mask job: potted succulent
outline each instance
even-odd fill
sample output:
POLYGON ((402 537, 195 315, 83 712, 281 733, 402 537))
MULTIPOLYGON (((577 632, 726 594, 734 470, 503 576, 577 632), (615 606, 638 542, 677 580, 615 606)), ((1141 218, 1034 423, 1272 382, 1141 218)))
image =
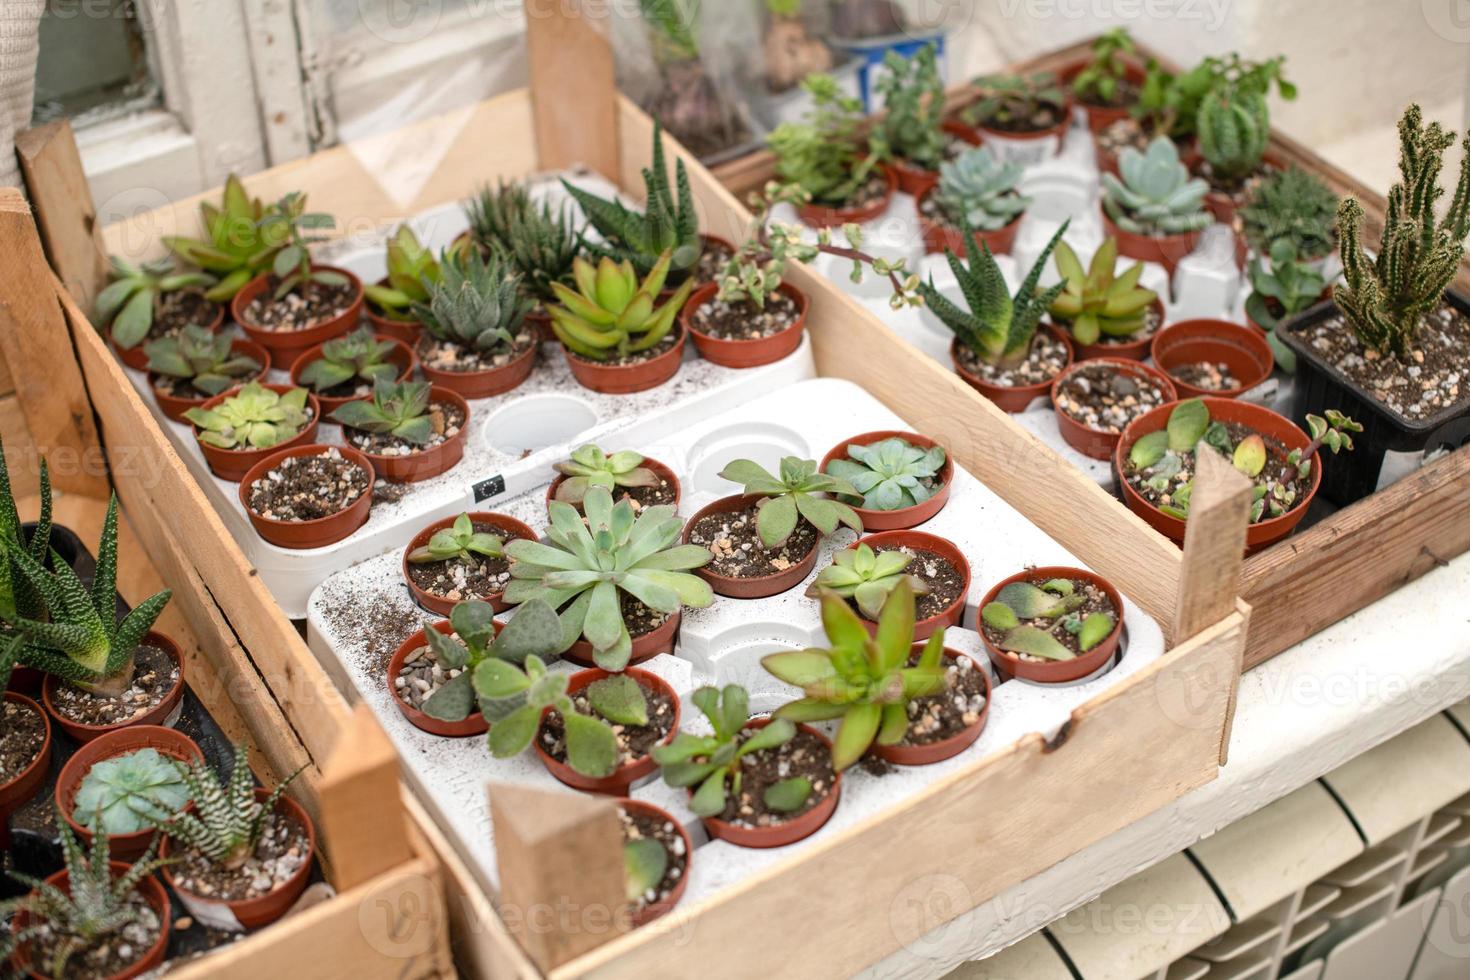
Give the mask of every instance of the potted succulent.
POLYGON ((689 571, 710 562, 710 552, 697 546, 675 546, 682 524, 670 506, 658 505, 636 511, 627 497, 613 505, 611 494, 603 487, 592 487, 584 494, 582 515, 571 504, 554 500, 549 504, 548 544, 525 540, 509 542, 505 550, 512 560, 511 580, 504 593, 505 602, 516 606, 540 598, 559 610, 563 631, 562 655, 573 661, 615 671, 671 649, 682 606, 707 607, 713 598, 709 585, 689 571))
POLYGON ((1136 263, 1120 275, 1116 275, 1117 239, 1107 238, 1093 255, 1085 272, 1075 252, 1065 241, 1058 243, 1055 256, 1056 268, 1064 283, 1063 291, 1051 302, 1048 312, 1053 323, 1067 330, 1078 361, 1101 357, 1142 359, 1147 355, 1152 338, 1164 324, 1165 314, 1162 301, 1154 291, 1140 287, 1138 283, 1144 269, 1143 262, 1136 263))
POLYGON ((616 500, 631 499, 638 510, 657 505, 667 505, 677 511, 681 497, 680 482, 672 470, 663 463, 626 450, 608 454, 594 444, 585 444, 572 452, 569 458, 552 465, 558 475, 548 487, 546 498, 548 503, 558 500, 580 509, 587 493, 592 487, 601 487, 616 495, 616 500))
POLYGON ((1058 428, 1066 442, 1086 457, 1110 461, 1120 435, 1131 422, 1157 407, 1177 400, 1178 394, 1170 378, 1155 368, 1132 359, 1103 357, 1078 362, 1062 372, 1052 384, 1051 398, 1058 428))
POLYGON ((762 666, 772 675, 803 690, 804 697, 778 708, 773 717, 797 722, 840 721, 833 743, 832 762, 840 773, 869 752, 883 760, 904 765, 931 764, 955 756, 977 740, 986 721, 990 690, 985 672, 962 654, 944 648, 944 630, 936 630, 922 646, 913 642, 915 600, 906 582, 899 584, 884 604, 876 633, 871 636, 845 601, 831 594, 822 598, 822 622, 832 648, 779 652, 762 657, 762 666))
POLYGON ((248 336, 270 352, 274 364, 288 367, 301 353, 323 341, 350 331, 358 323, 363 303, 363 285, 349 270, 313 264, 309 246, 325 239, 317 232, 335 227, 335 219, 327 214, 305 212, 305 196, 295 192, 288 194, 261 219, 261 235, 285 238, 286 242, 273 256, 270 272, 259 275, 239 290, 231 300, 231 315, 248 336))
POLYGON ((989 75, 975 79, 976 100, 960 112, 959 120, 975 129, 981 142, 988 146, 999 160, 1027 166, 1038 164, 1054 157, 1060 152, 1063 140, 1071 123, 1071 99, 1053 72, 1043 72, 1029 75, 989 75))
POLYGON ((484 600, 498 613, 506 608, 502 594, 509 581, 509 560, 504 551, 506 539, 537 540, 537 535, 530 527, 508 516, 490 512, 469 512, 435 521, 417 533, 404 551, 402 570, 404 579, 418 606, 447 617, 456 604, 472 599, 484 600))
POLYGON ((630 921, 634 927, 645 925, 670 911, 679 901, 687 886, 689 865, 693 855, 693 844, 687 832, 667 811, 648 803, 623 797, 617 801, 624 838, 624 860, 630 921))
POLYGON ((156 829, 190 803, 189 793, 177 763, 203 762, 202 751, 192 738, 170 728, 140 725, 110 732, 83 745, 62 767, 54 791, 56 809, 85 844, 90 845, 93 835, 100 832, 109 838, 112 857, 121 860, 136 860, 153 846, 156 829))
POLYGON ((109 339, 126 366, 139 370, 146 369, 148 360, 144 345, 148 341, 178 337, 186 327, 197 326, 214 334, 223 323, 224 307, 206 298, 205 288, 217 283, 213 276, 200 272, 180 272, 171 256, 157 259, 135 266, 116 256, 110 256, 112 282, 98 294, 95 304, 96 322, 109 324, 109 339))
POLYGON ((523 295, 533 305, 526 318, 536 326, 541 341, 555 341, 546 309, 555 297, 550 288, 552 283, 571 284, 573 261, 582 249, 582 237, 565 207, 554 210, 549 203, 536 204, 523 184, 502 182, 493 188, 486 186, 466 204, 471 239, 484 255, 499 253, 519 278, 523 295))
POLYGON ((410 226, 406 223, 399 226, 386 245, 386 276, 376 283, 364 285, 364 312, 370 324, 364 328, 370 336, 376 334, 402 342, 411 348, 417 345, 423 328, 414 311, 415 304, 426 304, 429 299, 429 284, 438 282, 442 275, 440 265, 429 248, 423 246, 410 226))
MULTIPOLYGON (((4 446, 0 443, 0 622, 14 624, 23 619, 45 619, 46 611, 42 597, 30 584, 12 556, 13 552, 26 551, 35 563, 46 566, 48 562, 68 564, 88 584, 95 576, 95 563, 78 537, 67 527, 52 524, 52 494, 46 457, 40 456, 38 483, 39 514, 35 522, 21 523, 4 458, 4 446)), ((20 663, 19 657, 24 634, 12 630, 13 635, 0 641, 0 660, 0 691, 16 693, 30 699, 39 698, 43 677, 40 671, 20 663)), ((36 736, 35 727, 27 721, 20 705, 5 708, 29 734, 27 739, 18 739, 7 769, 19 770, 24 746, 36 736)), ((5 808, 24 786, 17 784, 0 797, 0 812, 8 812, 5 808)), ((5 822, 0 818, 0 838, 5 834, 5 822)))
POLYGON ((208 328, 191 325, 185 327, 177 336, 163 337, 145 344, 149 381, 160 409, 172 421, 185 423, 185 414, 190 408, 199 407, 208 399, 251 380, 261 380, 271 364, 266 350, 252 341, 222 333, 212 333, 208 328))
POLYGON ((697 572, 718 594, 738 598, 760 598, 786 591, 804 579, 814 565, 819 541, 842 524, 860 534, 864 526, 854 510, 835 495, 858 496, 855 488, 840 479, 817 471, 817 462, 792 456, 781 459, 778 474, 771 474, 753 460, 737 459, 726 465, 719 476, 743 486, 743 493, 718 499, 697 512, 684 528, 683 541, 705 553, 707 566, 697 572))
POLYGON ((387 335, 375 334, 373 326, 367 325, 343 336, 327 341, 305 352, 290 367, 290 377, 292 385, 308 388, 316 394, 322 410, 330 413, 345 403, 372 396, 377 379, 404 382, 412 375, 415 364, 414 352, 406 343, 387 335))
POLYGON ((1206 395, 1233 398, 1262 384, 1269 378, 1273 367, 1272 349, 1260 332, 1231 321, 1203 318, 1176 322, 1156 334, 1149 347, 1155 367, 1167 374, 1180 395, 1186 398, 1206 395))
POLYGON ((1090 58, 1085 62, 1061 73, 1062 81, 1069 85, 1073 97, 1084 109, 1090 130, 1095 136, 1117 121, 1130 117, 1133 106, 1137 104, 1146 78, 1145 71, 1135 60, 1136 46, 1127 28, 1115 28, 1101 34, 1092 44, 1090 58))
POLYGON ((818 228, 860 224, 886 213, 897 187, 896 174, 879 166, 880 160, 871 153, 863 132, 862 101, 844 96, 831 76, 820 74, 807 77, 801 84, 812 100, 813 108, 803 122, 784 122, 767 137, 768 146, 777 158, 776 173, 781 183, 798 185, 805 201, 796 208, 803 223, 818 228))
POLYGON ((972 129, 956 123, 944 123, 945 93, 934 44, 929 42, 908 58, 893 49, 886 54, 883 72, 874 84, 876 94, 884 106, 884 113, 874 124, 870 137, 871 151, 894 173, 898 191, 917 197, 936 183, 940 165, 979 141, 972 129))
POLYGON ((957 158, 941 163, 936 184, 921 192, 917 202, 920 224, 926 249, 930 254, 945 251, 963 253, 966 247, 961 227, 967 223, 972 230, 975 241, 984 242, 994 254, 1008 254, 1014 243, 1022 215, 1032 201, 1017 190, 1023 173, 1019 164, 1011 161, 999 162, 987 146, 963 151, 957 158))
POLYGON ((711 734, 680 733, 668 744, 654 748, 652 754, 667 785, 690 791, 689 808, 702 819, 710 836, 741 846, 759 848, 785 846, 809 836, 823 826, 835 811, 841 792, 841 774, 833 767, 831 742, 814 728, 785 719, 750 719, 748 691, 733 683, 721 689, 709 686, 695 690, 689 698, 709 723, 711 734))
POLYGON ((1204 199, 1209 186, 1202 178, 1190 178, 1187 167, 1180 161, 1178 149, 1168 137, 1154 137, 1144 154, 1131 147, 1124 148, 1119 157, 1119 174, 1103 173, 1103 220, 1106 236, 1117 240, 1120 255, 1162 264, 1171 275, 1180 260, 1194 249, 1201 231, 1212 222, 1211 214, 1204 209, 1204 199))
POLYGON ((252 379, 243 386, 207 399, 198 407, 186 410, 183 418, 194 426, 196 438, 212 473, 222 480, 239 481, 255 465, 277 450, 310 443, 315 437, 320 418, 320 405, 316 397, 303 388, 284 385, 266 385, 252 379))
POLYGON ((1254 484, 1254 495, 1246 541, 1248 548, 1256 549, 1287 536, 1302 520, 1323 479, 1318 453, 1324 446, 1336 454, 1342 449, 1353 449, 1352 433, 1362 431, 1357 422, 1330 409, 1326 416, 1307 415, 1310 437, 1282 416, 1258 405, 1221 398, 1195 398, 1157 408, 1131 423, 1120 440, 1113 459, 1128 505, 1156 529, 1177 541, 1183 541, 1196 465, 1194 460, 1203 447, 1222 454, 1254 484))
POLYGON ((11 917, 11 928, 0 934, 0 959, 20 976, 128 979, 158 968, 164 961, 170 930, 170 903, 164 887, 153 875, 164 863, 154 859, 152 847, 134 864, 110 860, 107 835, 98 833, 85 851, 63 819, 56 819, 65 867, 44 880, 8 870, 9 877, 32 890, 20 898, 0 902, 0 915, 11 917))
POLYGON ((1296 372, 1296 353, 1277 337, 1275 331, 1281 324, 1294 318, 1315 304, 1330 298, 1330 290, 1317 265, 1299 260, 1295 245, 1289 237, 1276 239, 1271 247, 1268 265, 1258 256, 1251 261, 1248 275, 1251 291, 1246 300, 1245 311, 1249 323, 1264 333, 1273 354, 1276 366, 1290 375, 1296 372))
POLYGON ((297 549, 323 548, 352 534, 368 520, 375 477, 373 463, 360 451, 347 446, 301 445, 270 453, 246 473, 239 485, 239 498, 253 527, 264 540, 280 548, 297 549))
POLYGON ((484 260, 474 249, 443 257, 440 281, 428 285, 429 301, 412 307, 424 329, 416 350, 424 376, 434 385, 469 399, 489 398, 515 389, 529 377, 534 367, 540 338, 526 317, 531 304, 522 296, 521 283, 497 253, 484 260))
POLYGON ((916 622, 913 628, 913 640, 922 642, 936 631, 960 624, 970 586, 970 567, 963 554, 953 543, 934 535, 909 529, 871 534, 834 554, 832 564, 820 571, 806 595, 818 599, 828 592, 849 601, 872 633, 888 597, 901 583, 916 597, 916 622))
POLYGON ((655 73, 641 106, 650 116, 668 126, 675 138, 699 158, 708 158, 748 144, 752 135, 741 104, 727 97, 705 66, 696 34, 699 18, 699 6, 686 0, 638 0, 638 9, 647 31, 655 73))
POLYGON ((1226 59, 1205 59, 1215 74, 1214 82, 1200 102, 1194 119, 1198 150, 1193 169, 1211 185, 1206 203, 1217 220, 1233 226, 1237 207, 1250 194, 1250 186, 1259 180, 1267 170, 1280 170, 1279 161, 1269 153, 1270 126, 1267 94, 1273 82, 1284 100, 1295 99, 1296 88, 1282 76, 1283 57, 1262 62, 1250 62, 1233 53, 1226 59))
POLYGON ((841 442, 825 455, 818 470, 852 485, 856 493, 844 502, 851 504, 865 531, 906 530, 931 519, 947 504, 954 476, 953 458, 933 439, 911 432, 885 430, 861 434, 841 442))
POLYGON ((345 402, 331 412, 328 418, 341 424, 346 443, 364 454, 382 479, 397 483, 422 481, 448 471, 461 460, 470 416, 467 400, 450 389, 431 386, 428 382, 395 382, 381 376, 375 381, 371 398, 345 402))
POLYGON ((981 602, 980 633, 990 659, 1000 674, 1043 684, 1068 683, 1093 676, 1111 661, 1122 637, 1123 601, 1116 589, 1103 578, 1085 569, 1057 566, 1029 568, 996 584, 981 602))
POLYGON ((1064 334, 1051 325, 1042 325, 1041 317, 1066 287, 1060 282, 1043 291, 1037 285, 1045 263, 1069 225, 1064 223, 1035 262, 1014 298, 1009 293, 1001 271, 987 246, 981 241, 978 253, 970 245, 969 229, 966 225, 967 256, 971 262, 967 268, 952 250, 945 253, 969 308, 965 309, 949 299, 930 281, 918 287, 927 310, 955 335, 951 348, 951 358, 961 378, 1006 412, 1022 412, 1037 398, 1044 396, 1053 379, 1073 361, 1072 347, 1064 334))
POLYGON ((1237 211, 1245 244, 1259 256, 1271 256, 1279 241, 1289 243, 1300 260, 1312 265, 1319 271, 1337 245, 1337 219, 1338 197, 1321 179, 1309 172, 1294 166, 1270 172, 1252 185, 1246 198, 1237 211))
POLYGON ((1444 153, 1455 140, 1436 123, 1424 126, 1419 106, 1410 106, 1399 123, 1401 177, 1389 193, 1389 207, 1376 259, 1368 257, 1362 241, 1363 208, 1354 198, 1345 199, 1337 216, 1345 283, 1334 288, 1333 302, 1279 328, 1276 335, 1297 353, 1301 404, 1316 410, 1335 409, 1363 421, 1362 447, 1346 467, 1335 467, 1326 478, 1326 496, 1344 506, 1376 490, 1385 452, 1415 453, 1425 450, 1434 431, 1470 413, 1470 386, 1464 379, 1464 352, 1470 344, 1470 304, 1448 289, 1458 271, 1470 230, 1470 163, 1462 161, 1453 199, 1443 218, 1434 213, 1444 153))
POLYGON ((8 689, 14 666, 25 636, 17 634, 0 653, 0 689, 3 693, 3 726, 0 741, 0 843, 7 852, 11 846, 9 816, 30 801, 43 786, 50 770, 52 742, 52 727, 46 712, 31 698, 8 689))
POLYGON ((306 811, 283 793, 301 771, 297 770, 271 790, 254 787, 246 744, 236 744, 230 776, 219 777, 200 759, 181 769, 195 807, 173 817, 164 826, 162 877, 197 921, 219 930, 236 932, 268 925, 283 916, 300 896, 310 878, 316 847, 315 829, 306 811))
POLYGON ((200 219, 206 238, 192 238, 181 236, 164 236, 162 242, 178 258, 217 277, 218 281, 204 292, 205 298, 216 303, 228 303, 245 285, 270 268, 274 255, 290 240, 288 230, 282 223, 264 221, 276 208, 248 195, 239 177, 232 173, 228 176, 218 206, 205 201, 200 203, 200 219))

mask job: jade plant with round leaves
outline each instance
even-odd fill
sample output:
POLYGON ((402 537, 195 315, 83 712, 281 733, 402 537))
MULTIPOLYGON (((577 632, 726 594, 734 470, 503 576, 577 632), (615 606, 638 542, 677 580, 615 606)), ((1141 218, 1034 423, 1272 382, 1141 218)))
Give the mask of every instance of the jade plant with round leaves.
POLYGON ((611 492, 620 487, 657 487, 661 480, 652 469, 643 466, 644 457, 632 451, 621 451, 609 454, 593 444, 586 444, 573 451, 568 459, 554 464, 554 470, 567 477, 556 488, 555 499, 579 505, 591 487, 601 487, 611 492))
POLYGON ((840 523, 861 534, 863 527, 862 520, 850 506, 838 500, 817 495, 826 493, 858 497, 858 491, 848 482, 835 476, 817 472, 817 462, 789 456, 781 459, 778 476, 772 474, 751 460, 737 459, 726 465, 718 476, 743 485, 745 495, 764 497, 757 515, 757 529, 763 545, 768 549, 780 547, 794 531, 800 518, 804 518, 825 536, 833 533, 840 523))
POLYGON ((458 516, 451 526, 435 531, 426 545, 413 550, 406 557, 411 564, 421 564, 453 560, 469 561, 473 554, 489 558, 499 558, 504 556, 504 540, 501 536, 486 532, 476 531, 468 512, 458 516))
POLYGON ((841 720, 833 746, 833 764, 840 771, 857 762, 873 743, 892 745, 902 741, 909 723, 908 704, 917 698, 935 695, 945 690, 944 629, 939 629, 928 639, 916 664, 909 665, 914 641, 915 597, 907 582, 901 582, 890 594, 879 615, 877 628, 873 636, 843 599, 829 592, 822 595, 822 622, 832 648, 780 652, 763 657, 762 664, 774 677, 801 688, 805 696, 778 709, 774 717, 799 722, 841 720))
POLYGON ((841 550, 834 554, 833 563, 821 571, 806 594, 817 598, 825 589, 844 599, 852 599, 866 618, 877 620, 888 598, 904 582, 915 595, 926 595, 930 590, 928 582, 921 577, 905 572, 914 558, 913 554, 897 550, 875 552, 868 544, 860 544, 855 548, 841 550))
POLYGON ((914 445, 899 437, 891 437, 867 445, 849 444, 846 459, 834 459, 826 468, 828 474, 851 485, 862 498, 862 506, 869 509, 887 511, 897 510, 921 504, 928 500, 939 487, 937 478, 946 461, 945 450, 938 445, 927 448, 914 445), (926 479, 936 483, 932 488, 924 483, 926 479))
POLYGON ((1062 628, 1075 637, 1080 652, 1085 653, 1110 636, 1116 621, 1110 613, 1097 612, 1082 618, 1076 612, 1086 601, 1086 597, 1078 592, 1072 582, 1064 579, 1054 579, 1039 585, 1024 581, 1014 582, 1002 588, 998 596, 981 611, 984 624, 1005 634, 998 646, 1005 651, 1025 654, 1050 661, 1070 660, 1078 656, 1056 638, 1055 631, 1062 628), (1049 620, 1053 624, 1046 629, 1026 621, 1049 620))
POLYGON ((586 519, 570 504, 554 500, 548 505, 550 545, 528 540, 513 540, 505 549, 512 560, 504 601, 514 606, 540 599, 559 611, 562 633, 558 652, 568 649, 582 636, 592 645, 594 661, 605 670, 618 672, 628 665, 633 641, 623 618, 620 593, 626 593, 656 612, 673 615, 683 606, 708 607, 714 597, 709 584, 689 571, 707 564, 713 558, 708 549, 695 545, 675 545, 683 526, 670 505, 655 505, 636 513, 627 497, 615 505, 607 488, 591 487, 582 501, 586 519))
POLYGON ((429 697, 419 709, 430 717, 449 722, 462 721, 474 711, 476 703, 476 687, 473 679, 482 664, 490 661, 516 663, 535 656, 548 656, 560 650, 561 627, 554 610, 542 601, 529 601, 496 634, 493 607, 480 599, 458 603, 449 614, 453 635, 446 635, 426 623, 424 631, 430 654, 451 679, 429 697))

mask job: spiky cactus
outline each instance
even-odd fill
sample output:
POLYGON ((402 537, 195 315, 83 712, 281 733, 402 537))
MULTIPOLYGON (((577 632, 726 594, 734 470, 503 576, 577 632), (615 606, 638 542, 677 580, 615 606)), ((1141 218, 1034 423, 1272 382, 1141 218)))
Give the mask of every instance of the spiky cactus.
POLYGON ((1381 246, 1375 259, 1368 259, 1361 242, 1363 210, 1357 199, 1349 197, 1341 203, 1338 215, 1345 286, 1336 287, 1333 298, 1365 347, 1402 358, 1409 356, 1421 319, 1437 306, 1463 258, 1466 238, 1470 231, 1470 131, 1461 142, 1467 153, 1462 160, 1455 194, 1442 221, 1435 216, 1435 201, 1444 193, 1438 182, 1445 152, 1456 138, 1434 121, 1424 126, 1420 106, 1411 103, 1399 122, 1401 180, 1389 190, 1381 246))
POLYGON ((1200 151, 1216 176, 1223 182, 1238 182, 1252 174, 1259 166, 1269 142, 1269 116, 1265 92, 1229 84, 1217 85, 1201 102, 1196 119, 1196 128, 1200 151))
POLYGON ((1183 234, 1200 230, 1211 223, 1212 218, 1203 208, 1203 199, 1209 188, 1204 180, 1190 177, 1187 169, 1179 158, 1177 146, 1168 137, 1159 136, 1150 143, 1145 154, 1131 147, 1125 148, 1118 159, 1121 178, 1110 173, 1102 174, 1104 189, 1103 205, 1108 215, 1118 227, 1130 233, 1153 236, 1183 234))
POLYGON ((1015 190, 1023 174, 1022 167, 1011 161, 998 161, 988 148, 980 147, 966 152, 956 159, 941 165, 937 193, 940 203, 946 212, 956 217, 963 216, 973 227, 988 231, 1003 228, 1018 217, 1032 201, 1015 190))
POLYGON ((1259 254, 1269 255, 1280 241, 1291 243, 1300 257, 1309 260, 1324 257, 1335 246, 1338 197, 1320 178, 1294 165, 1288 169, 1271 173, 1251 188, 1249 199, 1238 209, 1247 243, 1259 254))

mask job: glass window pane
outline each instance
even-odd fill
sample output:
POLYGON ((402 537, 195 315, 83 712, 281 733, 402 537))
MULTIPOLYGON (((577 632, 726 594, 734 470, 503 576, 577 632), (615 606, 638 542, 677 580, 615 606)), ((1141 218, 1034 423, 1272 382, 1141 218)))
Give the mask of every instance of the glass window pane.
POLYGON ((42 122, 108 108, 133 109, 158 102, 158 91, 150 69, 146 36, 133 0, 50 0, 43 14, 39 31, 40 48, 34 102, 34 121, 42 122))

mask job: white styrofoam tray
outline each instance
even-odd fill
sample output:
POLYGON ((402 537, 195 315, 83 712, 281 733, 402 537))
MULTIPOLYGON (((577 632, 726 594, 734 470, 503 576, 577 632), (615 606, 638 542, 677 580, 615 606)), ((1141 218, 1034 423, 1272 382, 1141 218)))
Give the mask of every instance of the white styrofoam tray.
MULTIPOLYGON (((383 665, 406 633, 385 636, 377 624, 408 614, 416 622, 438 618, 416 609, 401 579, 399 552, 365 561, 328 579, 312 596, 307 619, 308 643, 343 689, 372 706, 393 740, 417 791, 487 884, 497 880, 485 785, 506 781, 564 790, 531 754, 512 760, 493 760, 480 737, 450 741, 419 731, 404 720, 385 688, 383 665), (366 610, 385 617, 363 626, 366 610)), ((867 431, 906 427, 900 419, 855 384, 820 378, 796 384, 652 443, 613 442, 608 449, 632 448, 656 456, 674 468, 686 487, 681 513, 687 517, 714 498, 739 491, 715 475, 729 460, 744 456, 771 467, 785 454, 817 459, 840 440, 867 431)), ((753 712, 769 712, 796 692, 763 672, 758 658, 771 651, 824 644, 816 602, 804 596, 805 583, 786 593, 757 601, 718 597, 708 610, 685 610, 675 655, 662 655, 641 665, 667 679, 684 699, 684 726, 698 725, 687 695, 701 684, 741 683, 751 691, 753 712)), ((880 777, 855 768, 844 775, 843 798, 832 821, 812 841, 835 832, 918 791, 938 779, 1033 732, 1051 737, 1065 723, 1073 709, 1155 661, 1165 650, 1159 626, 1129 600, 1125 608, 1126 653, 1112 670, 1070 686, 1046 686, 1011 680, 996 689, 986 730, 975 745, 948 762, 922 767, 899 767, 880 777)), ((971 562, 972 580, 963 626, 976 623, 976 603, 996 581, 1030 564, 1078 564, 1077 560, 963 469, 957 466, 949 505, 920 529, 954 541, 971 562)), ((676 814, 698 843, 686 902, 737 882, 807 843, 760 852, 708 839, 679 793, 654 780, 635 788, 633 793, 676 814)), ((546 525, 543 494, 534 491, 501 505, 500 510, 539 528, 546 525)), ((970 629, 953 629, 946 643, 986 663, 979 636, 970 629)), ((816 568, 829 564, 831 553, 854 539, 845 529, 822 544, 816 568)))

